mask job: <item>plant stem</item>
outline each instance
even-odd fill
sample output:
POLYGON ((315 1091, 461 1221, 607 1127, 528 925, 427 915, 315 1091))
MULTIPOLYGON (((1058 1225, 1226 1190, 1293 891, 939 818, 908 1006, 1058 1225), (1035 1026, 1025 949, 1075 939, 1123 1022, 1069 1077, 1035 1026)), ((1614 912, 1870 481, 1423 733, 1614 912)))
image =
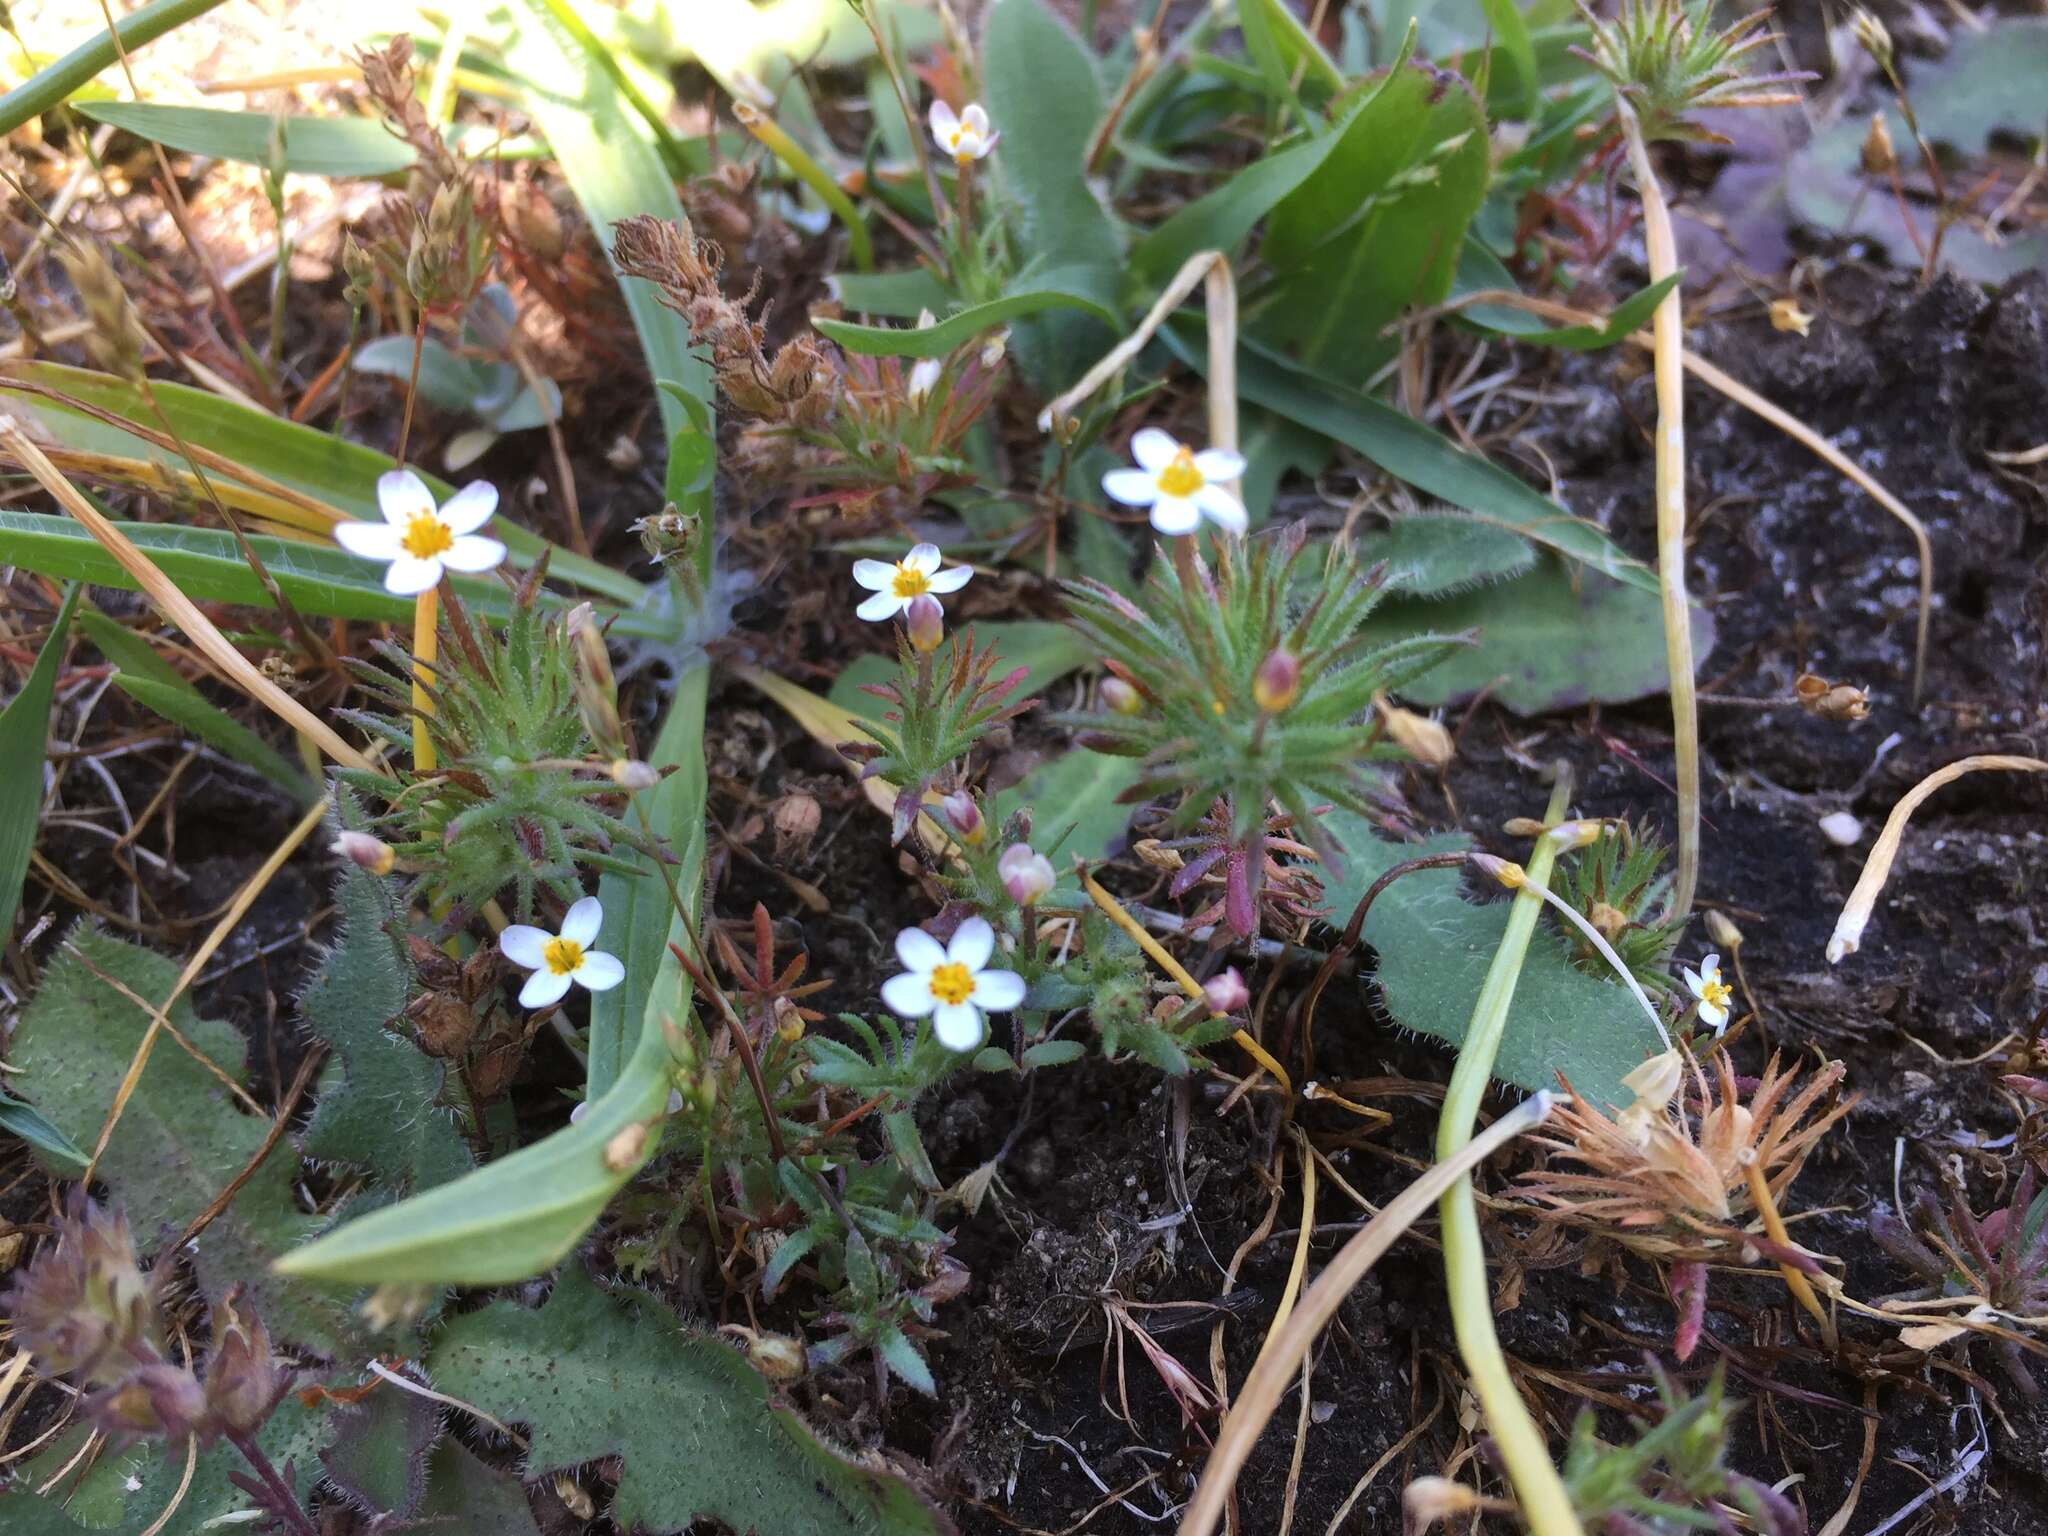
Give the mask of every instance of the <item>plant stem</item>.
POLYGON ((433 587, 421 592, 416 600, 413 642, 414 670, 412 689, 414 773, 424 774, 434 772, 438 762, 427 721, 433 710, 432 698, 428 691, 428 679, 432 677, 438 653, 439 587, 433 587))
POLYGON ((427 316, 426 308, 421 304, 416 314, 413 353, 400 435, 394 459, 394 468, 401 469, 405 468, 410 433, 415 409, 427 316))
POLYGON ((252 1435, 242 1432, 230 1432, 227 1437, 248 1462, 268 1492, 272 1503, 271 1512, 287 1523, 300 1536, 320 1536, 317 1530, 294 1494, 252 1435))
MULTIPOLYGON (((1515 1385, 1494 1330, 1483 1246, 1470 1174, 1452 1184, 1440 1199, 1441 1237, 1454 1330, 1461 1355, 1520 1504, 1523 1519, 1534 1536, 1584 1536, 1542 1433, 1515 1385)), ((1447 1090, 1435 1149, 1438 1161, 1453 1159, 1470 1142, 1480 1104, 1487 1088, 1524 959, 1542 903, 1535 893, 1547 888, 1556 855, 1556 842, 1542 837, 1528 861, 1524 886, 1518 891, 1503 936, 1477 1002, 1447 1090)), ((1545 820, 1553 824, 1563 816, 1571 790, 1571 772, 1560 764, 1545 820)))
MULTIPOLYGON (((1680 290, 1675 283, 1659 302, 1653 316, 1653 359, 1658 412, 1655 441, 1656 508, 1658 559, 1672 709, 1678 795, 1678 857, 1667 920, 1683 920, 1691 912, 1698 884, 1701 824, 1700 781, 1693 648, 1685 575, 1684 354, 1680 290)), ((1641 201, 1651 282, 1659 282, 1677 272, 1676 245, 1669 211, 1637 119, 1624 103, 1619 116, 1641 201)))

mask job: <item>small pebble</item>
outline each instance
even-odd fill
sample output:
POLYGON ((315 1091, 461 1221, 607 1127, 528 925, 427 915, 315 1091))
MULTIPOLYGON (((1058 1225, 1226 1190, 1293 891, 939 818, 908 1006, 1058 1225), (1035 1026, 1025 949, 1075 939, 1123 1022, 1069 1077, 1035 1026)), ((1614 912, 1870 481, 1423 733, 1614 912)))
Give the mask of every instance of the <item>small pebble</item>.
POLYGON ((1846 811, 1838 811, 1821 818, 1818 824, 1823 835, 1832 843, 1841 847, 1852 847, 1862 838, 1862 828, 1859 818, 1846 811))

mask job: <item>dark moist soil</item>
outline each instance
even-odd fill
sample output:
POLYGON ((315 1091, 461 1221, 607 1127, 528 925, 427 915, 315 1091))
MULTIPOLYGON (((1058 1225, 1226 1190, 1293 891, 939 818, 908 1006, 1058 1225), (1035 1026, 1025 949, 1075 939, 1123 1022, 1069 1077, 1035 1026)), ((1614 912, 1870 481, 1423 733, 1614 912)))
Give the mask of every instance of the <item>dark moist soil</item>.
MULTIPOLYGON (((1971 752, 2042 753, 2044 471, 2002 472, 1982 455, 2048 441, 2048 283, 2034 277, 1993 298, 1945 280, 1923 291, 1850 266, 1826 279, 1812 336, 1779 335, 1758 317, 1695 332, 1697 349, 1814 425, 1906 499, 1934 535, 1936 610, 1923 704, 1909 697, 1917 568, 1905 530, 1805 450, 1704 387, 1688 393, 1694 586, 1719 626, 1702 685, 1712 694, 1783 700, 1804 669, 1869 689, 1871 718, 1843 727, 1785 708, 1702 707, 1710 818, 1702 896, 1743 928, 1742 964, 1773 1044, 1792 1055, 1843 1058, 1860 1101, 1793 1188, 1801 1241, 1839 1260, 1849 1293, 1869 1301, 1914 1284, 1869 1239, 1870 1209, 1954 1165, 1984 1210, 2016 1171, 2013 1105, 1997 1088, 2048 996, 2038 940, 2048 909, 2035 879, 2048 787, 2017 775, 1980 775, 1947 788, 1918 816, 1860 955, 1830 970, 1822 946, 1885 811, 1926 770, 1971 752), (1835 847, 1817 824, 1838 810, 1863 822, 1854 847, 1835 847)), ((1005 1152, 997 1186, 954 1250, 974 1278, 930 1352, 940 1398, 895 1397, 845 1424, 924 1462, 967 1536, 1085 1526, 1098 1534, 1167 1530, 1215 1425, 1185 1422, 1140 1348, 1107 1324, 1118 1305, 1205 1386, 1216 1325, 1230 1383, 1243 1383, 1283 1288, 1301 1211, 1293 1163, 1273 1231, 1225 1286, 1224 1268, 1269 1208, 1270 1110, 1220 1109, 1219 1088, 1091 1062, 1038 1077, 1028 1097, 1009 1080, 967 1079, 925 1114, 926 1142, 948 1181, 1005 1152)), ((1855 1481, 1868 1414, 1882 1416, 1853 1532, 1969 1468, 1914 1518, 1984 1536, 2048 1530, 2048 1418, 1979 1351, 1964 1376, 1952 1345, 1933 1366, 1858 1319, 1831 1361, 1774 1277, 1716 1273, 1707 1342, 1680 1378, 1695 1389, 1718 1360, 1746 1400, 1734 1459, 1827 1520, 1855 1481)), ((728 674, 720 674, 708 726, 715 912, 742 922, 760 900, 833 986, 817 1007, 869 1007, 895 931, 932 910, 839 763, 728 674), (805 842, 778 831, 776 811, 793 795, 817 801, 819 830, 805 842)), ((1396 1248, 1346 1305, 1317 1359, 1292 1529, 1322 1533, 1361 1476, 1418 1424, 1426 1429, 1379 1472, 1340 1530, 1397 1530, 1399 1489, 1469 1446, 1437 1257, 1426 1227, 1396 1248)), ((1533 1254, 1528 1223, 1502 1220, 1488 1234, 1499 1286, 1520 1291, 1498 1325, 1555 1428, 1595 1396, 1611 1436, 1651 1398, 1643 1351, 1669 1356, 1670 1311, 1657 1278, 1640 1264, 1581 1276, 1575 1252, 1533 1254)), ((1542 806, 1531 761, 1569 758, 1586 814, 1665 814, 1673 768, 1662 703, 1524 721, 1482 701, 1461 723, 1458 758, 1441 782, 1411 772, 1403 789, 1425 817, 1513 853, 1498 824, 1542 806)), ((1548 401, 1525 430, 1562 476, 1561 497, 1641 556, 1651 554, 1650 385, 1637 356, 1616 352, 1536 360, 1548 401)), ((1322 1080, 1407 1079, 1384 1131, 1311 1107, 1304 1121, 1360 1194, 1381 1205, 1426 1161, 1447 1054, 1388 1026, 1368 985, 1339 981, 1318 1020, 1322 1080)), ((187 950, 294 814, 236 770, 202 760, 179 782, 176 886, 145 881, 165 910, 143 915, 159 946, 187 950)), ((264 1099, 293 1069, 291 1032, 275 1028, 324 918, 324 875, 311 853, 292 861, 201 982, 199 1005, 248 1029, 264 1099)), ((735 563, 768 573, 778 612, 741 600, 733 646, 770 629, 803 641, 762 658, 814 687, 876 635, 842 615, 828 575, 746 506, 727 506, 735 563)), ((651 425, 623 388, 591 384, 580 482, 599 555, 626 563, 631 519, 658 506, 659 488, 616 439, 659 461, 651 425)), ((1300 1402, 1291 1392, 1239 1483, 1242 1530, 1279 1531, 1300 1402)), ((50 857, 88 892, 125 890, 104 839, 74 833, 49 842, 50 857)), ((1325 1180, 1311 1273, 1361 1213, 1325 1180)), ((131 806, 148 803, 172 755, 109 762, 131 806)), ((533 446, 507 442, 477 471, 516 488, 546 462, 533 446)), ((962 612, 1016 610, 1014 583, 970 587, 962 612)), ((1299 997, 1300 971, 1274 993, 1275 1019, 1299 997)), ((1742 1070, 1763 1064, 1754 1031, 1735 1047, 1742 1070)), ((541 1059, 532 1078, 554 1083, 563 1063, 541 1059)))

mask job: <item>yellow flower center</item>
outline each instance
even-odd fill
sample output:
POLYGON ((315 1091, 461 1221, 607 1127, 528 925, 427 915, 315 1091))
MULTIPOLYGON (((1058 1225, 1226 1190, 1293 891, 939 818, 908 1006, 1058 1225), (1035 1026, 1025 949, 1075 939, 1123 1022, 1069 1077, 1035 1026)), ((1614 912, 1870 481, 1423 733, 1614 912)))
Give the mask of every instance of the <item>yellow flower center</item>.
POLYGON ((1705 1006, 1726 1009, 1732 1000, 1732 989, 1719 978, 1719 974, 1715 971, 1702 978, 1703 983, 1700 995, 1701 1003, 1705 1006))
POLYGON ((936 966, 931 973, 929 985, 933 995, 941 1004, 955 1005, 964 1003, 972 996, 975 989, 975 978, 964 963, 948 962, 936 966))
POLYGON ((1167 466, 1159 472, 1156 483, 1160 492, 1173 497, 1188 497, 1205 485, 1205 478, 1195 463, 1193 451, 1184 445, 1179 447, 1167 466))
POLYGON ((406 553, 418 559, 431 559, 446 553, 452 546, 454 536, 446 524, 430 511, 412 514, 400 543, 406 553))
POLYGON ((584 951, 581 943, 565 937, 556 937, 548 941, 543 948, 544 961, 548 969, 556 975, 570 975, 577 971, 583 962, 584 951))
POLYGON ((896 597, 907 600, 928 593, 930 584, 928 575, 917 568, 898 564, 892 583, 892 591, 896 597))

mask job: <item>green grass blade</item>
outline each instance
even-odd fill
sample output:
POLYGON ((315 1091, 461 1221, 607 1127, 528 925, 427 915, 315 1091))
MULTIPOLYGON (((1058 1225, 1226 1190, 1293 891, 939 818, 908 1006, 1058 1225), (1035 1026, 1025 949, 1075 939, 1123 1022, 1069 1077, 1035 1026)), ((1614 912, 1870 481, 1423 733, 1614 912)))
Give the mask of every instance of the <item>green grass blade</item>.
POLYGON ((43 765, 56 675, 64 653, 70 623, 79 599, 75 585, 66 595, 47 638, 21 690, 0 714, 0 945, 10 938, 36 833, 43 792, 43 765))
POLYGON ((155 0, 116 22, 113 35, 103 31, 0 97, 0 137, 12 133, 17 127, 63 102, 100 72, 118 61, 114 36, 118 35, 121 50, 130 54, 170 30, 215 8, 222 0, 155 0))
POLYGON ((282 140, 282 169, 289 173, 336 177, 380 177, 409 169, 415 158, 412 148, 371 118, 328 118, 189 107, 145 102, 82 103, 77 110, 87 117, 179 151, 270 168, 274 135, 282 140))
MULTIPOLYGON (((1247 340, 1239 344, 1239 396, 1355 450, 1397 478, 1437 498, 1509 528, 1631 586, 1656 592, 1656 574, 1630 557, 1602 531, 1486 459, 1467 453, 1438 431, 1349 386, 1316 375, 1247 340)), ((1174 325, 1160 333, 1185 364, 1206 373, 1203 347, 1196 332, 1184 337, 1174 325)))
MULTIPOLYGON (((382 453, 201 390, 155 380, 150 387, 165 413, 187 441, 357 518, 379 519, 375 482, 394 462, 382 453)), ((166 461, 171 456, 127 432, 42 397, 4 389, 9 377, 44 386, 139 424, 155 426, 154 414, 138 389, 111 375, 56 364, 15 362, 0 370, 0 388, 14 413, 34 419, 56 446, 135 459, 166 461)), ((646 591, 639 582, 596 561, 574 555, 500 515, 488 531, 508 545, 515 566, 529 567, 544 550, 551 550, 549 574, 628 607, 639 601, 646 591)), ((448 496, 454 487, 414 466, 438 497, 448 496)))
MULTIPOLYGON (((1090 297, 1049 285, 984 303, 954 314, 929 327, 890 327, 868 326, 821 318, 813 322, 818 330, 846 350, 864 355, 921 358, 938 358, 978 335, 1018 317, 1056 308, 1079 309, 1115 326, 1119 317, 1090 297)), ((1041 282, 1057 275, 1040 274, 1041 282)))
POLYGON ((33 1107, 0 1089, 0 1130, 14 1135, 42 1153, 62 1176, 74 1178, 84 1173, 89 1161, 87 1154, 78 1148, 54 1125, 33 1107))
MULTIPOLYGON (((609 258, 615 224, 638 213, 679 221, 685 214, 646 122, 626 102, 602 64, 570 34, 542 0, 510 0, 511 23, 504 55, 509 68, 527 85, 525 100, 609 258)), ((709 364, 692 354, 685 321, 662 304, 652 285, 635 280, 621 283, 652 377, 677 383, 699 398, 710 397, 709 364)), ((658 400, 666 435, 672 435, 685 423, 680 405, 664 394, 658 400)))

